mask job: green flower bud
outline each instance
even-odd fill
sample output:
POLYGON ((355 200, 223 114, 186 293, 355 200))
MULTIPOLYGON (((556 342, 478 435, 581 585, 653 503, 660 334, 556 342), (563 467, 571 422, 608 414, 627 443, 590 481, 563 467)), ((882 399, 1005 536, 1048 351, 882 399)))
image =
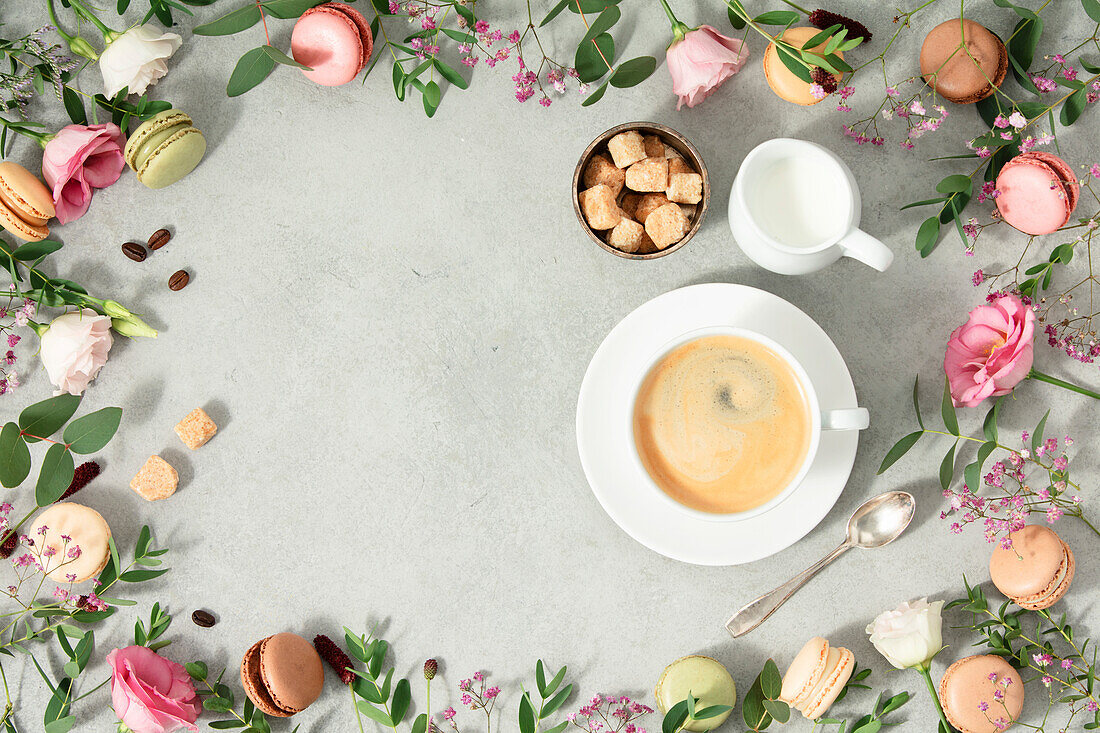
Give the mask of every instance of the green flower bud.
POLYGON ((133 314, 125 307, 113 300, 104 300, 101 305, 104 313, 112 318, 125 319, 129 319, 133 318, 133 314))
POLYGON ((130 338, 145 337, 156 338, 158 334, 157 331, 149 326, 136 316, 131 315, 129 319, 116 318, 112 318, 112 328, 121 335, 130 338))
POLYGON ((94 47, 83 37, 77 36, 69 40, 68 45, 72 53, 96 62, 98 55, 94 47))

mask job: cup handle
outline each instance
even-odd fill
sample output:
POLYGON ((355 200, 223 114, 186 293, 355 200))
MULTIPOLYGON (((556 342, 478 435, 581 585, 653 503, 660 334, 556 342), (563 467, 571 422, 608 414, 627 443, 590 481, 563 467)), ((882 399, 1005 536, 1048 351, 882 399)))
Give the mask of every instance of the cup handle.
POLYGON ((840 240, 838 244, 844 256, 850 257, 858 260, 881 272, 889 268, 894 258, 894 254, 885 244, 861 230, 857 228, 852 230, 840 240))
POLYGON ((822 411, 821 418, 822 430, 863 430, 869 426, 869 413, 866 408, 858 407, 857 408, 839 409, 822 411))

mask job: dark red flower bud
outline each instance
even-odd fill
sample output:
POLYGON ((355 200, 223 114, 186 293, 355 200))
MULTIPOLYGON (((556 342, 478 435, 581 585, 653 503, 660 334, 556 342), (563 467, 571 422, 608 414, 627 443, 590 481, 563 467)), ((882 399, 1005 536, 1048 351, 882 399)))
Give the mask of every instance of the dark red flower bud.
POLYGON ((423 673, 426 680, 432 680, 436 675, 438 668, 438 662, 434 659, 428 659, 424 664, 423 673))
POLYGON ((318 653, 332 668, 345 685, 350 685, 355 676, 350 669, 353 665, 352 659, 331 639, 325 635, 316 635, 313 641, 314 646, 318 653))
POLYGON ((820 86, 828 95, 837 91, 838 85, 835 76, 820 67, 815 66, 811 70, 810 74, 812 81, 820 86))
POLYGON ((68 498, 82 489, 95 478, 100 474, 101 468, 98 463, 93 460, 84 463, 77 467, 74 472, 73 478, 68 488, 57 501, 62 501, 68 498))
POLYGON ((870 43, 872 35, 868 28, 860 22, 842 15, 821 9, 817 9, 809 14, 809 22, 814 26, 823 30, 838 24, 847 30, 846 39, 863 38, 863 43, 870 43))

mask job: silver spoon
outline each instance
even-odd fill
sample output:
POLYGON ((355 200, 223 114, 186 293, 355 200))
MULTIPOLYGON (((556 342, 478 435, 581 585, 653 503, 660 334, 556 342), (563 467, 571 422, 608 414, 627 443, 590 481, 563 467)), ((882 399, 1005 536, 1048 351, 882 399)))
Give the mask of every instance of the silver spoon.
POLYGON ((809 580, 838 557, 853 547, 868 549, 882 547, 897 538, 906 529, 913 517, 915 509, 915 498, 905 491, 890 491, 869 499, 855 510, 848 523, 846 540, 829 554, 803 572, 782 585, 750 602, 735 613, 726 623, 726 628, 733 637, 739 637, 751 631, 762 623, 809 580))

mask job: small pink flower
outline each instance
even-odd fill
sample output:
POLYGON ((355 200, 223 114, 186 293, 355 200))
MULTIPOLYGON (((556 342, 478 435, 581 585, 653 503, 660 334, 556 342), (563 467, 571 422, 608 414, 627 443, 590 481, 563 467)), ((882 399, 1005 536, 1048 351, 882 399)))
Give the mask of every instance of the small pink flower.
POLYGON ((994 126, 997 128, 1005 128, 1009 127, 1010 123, 1008 119, 1003 114, 998 114, 994 121, 994 126))
POLYGON ((489 29, 489 24, 485 21, 480 20, 475 22, 474 28, 476 33, 480 34, 487 33, 489 29))
POLYGON ((1027 123, 1026 118, 1018 111, 1014 111, 1008 119, 1009 124, 1015 128, 1023 128, 1027 123))
POLYGON ((456 710, 452 707, 447 707, 443 712, 443 719, 449 721, 453 720, 456 715, 456 710))

